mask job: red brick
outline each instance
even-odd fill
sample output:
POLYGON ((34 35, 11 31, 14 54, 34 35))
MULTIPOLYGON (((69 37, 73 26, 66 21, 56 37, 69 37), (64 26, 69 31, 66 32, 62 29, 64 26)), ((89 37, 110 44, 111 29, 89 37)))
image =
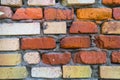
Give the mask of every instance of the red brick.
POLYGON ((68 9, 66 10, 53 8, 45 8, 44 12, 44 16, 45 20, 70 20, 74 18, 74 12, 72 8, 72 10, 68 9))
POLYGON ((73 22, 73 24, 72 24, 69 32, 72 33, 76 33, 74 34, 81 33, 97 33, 98 31, 97 25, 93 22, 87 21, 75 21, 77 22, 73 22))
POLYGON ((54 65, 58 65, 63 64, 61 65, 69 63, 71 59, 71 53, 67 52, 64 53, 52 53, 44 54, 42 55, 42 59, 43 63, 54 65))
POLYGON ((114 19, 119 20, 120 20, 120 8, 113 8, 113 15, 114 19))
POLYGON ((101 36, 96 36, 96 38, 95 42, 97 46, 98 47, 108 49, 119 49, 120 47, 120 36, 111 36, 99 35, 101 36))
POLYGON ((61 43, 61 48, 71 49, 74 48, 72 49, 79 48, 89 48, 90 46, 90 42, 91 44, 90 39, 88 36, 81 37, 77 36, 74 37, 67 37, 62 39, 60 45, 61 43))
POLYGON ((2 6, 0 6, 0 11, 1 15, 0 13, 0 19, 11 18, 13 13, 10 7, 2 6))
POLYGON ((118 52, 114 51, 116 52, 112 52, 112 62, 115 63, 120 63, 120 52, 118 52))
POLYGON ((53 38, 49 38, 45 37, 47 38, 23 38, 21 42, 22 44, 21 48, 25 50, 28 49, 52 49, 56 47, 56 43, 54 39, 53 38))
POLYGON ((21 20, 34 19, 38 20, 43 18, 42 9, 43 8, 18 8, 12 18, 14 20, 21 20))
POLYGON ((110 20, 112 17, 112 9, 108 8, 83 8, 81 9, 77 9, 77 15, 78 19, 83 20, 110 20))
POLYGON ((119 6, 120 4, 120 0, 104 0, 101 2, 105 5, 110 6, 119 6))
POLYGON ((90 64, 102 64, 106 63, 107 57, 106 58, 106 53, 101 51, 79 51, 81 52, 77 52, 74 56, 74 62, 77 63, 90 64))

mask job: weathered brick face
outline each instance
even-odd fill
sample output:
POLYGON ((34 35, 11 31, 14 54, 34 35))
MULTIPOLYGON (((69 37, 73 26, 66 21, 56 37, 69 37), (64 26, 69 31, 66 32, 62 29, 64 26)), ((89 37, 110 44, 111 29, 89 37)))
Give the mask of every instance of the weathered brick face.
POLYGON ((0 0, 0 80, 45 80, 77 80, 116 80, 120 80, 120 0, 0 0))

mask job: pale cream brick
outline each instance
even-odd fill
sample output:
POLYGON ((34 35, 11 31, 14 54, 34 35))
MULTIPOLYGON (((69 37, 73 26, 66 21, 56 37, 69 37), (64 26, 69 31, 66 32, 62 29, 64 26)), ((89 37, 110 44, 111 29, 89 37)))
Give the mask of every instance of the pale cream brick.
POLYGON ((19 45, 20 47, 19 43, 19 39, 17 38, 2 38, 4 39, 0 39, 0 51, 10 51, 19 50, 19 45))
POLYGON ((34 68, 36 67, 32 68, 32 72, 31 70, 32 73, 32 77, 47 78, 58 78, 62 76, 62 72, 60 67, 40 67, 36 68, 38 67, 34 68))
POLYGON ((0 65, 3 66, 12 66, 17 65, 21 63, 21 54, 15 53, 11 53, 9 54, 0 54, 0 65))
POLYGON ((28 64, 38 64, 40 61, 40 56, 38 52, 27 52, 26 54, 25 52, 24 59, 28 64))
POLYGON ((18 7, 22 6, 22 0, 1 0, 1 5, 12 6, 20 6, 18 7))
POLYGON ((100 69, 100 76, 101 78, 110 79, 120 79, 120 66, 101 66, 100 69))
POLYGON ((68 6, 73 5, 77 6, 75 5, 85 5, 94 4, 95 2, 95 0, 62 0, 62 4, 68 6))
POLYGON ((22 79, 27 77, 28 73, 26 67, 1 67, 0 70, 0 79, 22 79))
POLYGON ((63 78, 90 78, 91 76, 92 71, 91 70, 90 66, 63 66, 63 78))
POLYGON ((45 22, 43 27, 46 28, 44 30, 44 34, 66 34, 66 33, 67 29, 66 31, 67 25, 66 27, 66 22, 45 22))
POLYGON ((31 6, 48 6, 55 5, 55 0, 28 0, 28 5, 31 6))
POLYGON ((0 35, 33 35, 40 34, 40 24, 38 23, 2 23, 4 24, 0 24, 0 35))

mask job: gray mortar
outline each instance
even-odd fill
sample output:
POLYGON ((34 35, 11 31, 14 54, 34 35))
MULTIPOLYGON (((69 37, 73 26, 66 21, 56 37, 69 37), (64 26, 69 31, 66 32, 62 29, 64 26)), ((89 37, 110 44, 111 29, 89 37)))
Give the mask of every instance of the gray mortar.
MULTIPOLYGON (((0 36, 0 40, 2 38, 18 38, 22 39, 23 38, 27 38, 32 37, 30 38, 43 37, 51 37, 55 38, 57 43, 57 47, 55 49, 51 50, 22 50, 16 51, 14 52, 18 52, 22 54, 22 56, 27 52, 33 51, 37 51, 41 54, 40 55, 44 53, 51 52, 67 52, 67 51, 72 53, 72 57, 73 57, 75 52, 77 52, 81 50, 93 50, 100 51, 100 50, 104 51, 108 53, 107 56, 107 63, 102 65, 90 65, 92 70, 92 78, 88 79, 61 79, 63 78, 55 79, 50 79, 32 78, 31 75, 31 71, 30 71, 32 67, 50 66, 52 65, 47 65, 43 63, 42 64, 42 60, 39 64, 34 65, 30 65, 25 62, 24 61, 22 57, 23 62, 17 66, 26 66, 29 74, 27 78, 22 80, 104 80, 102 79, 98 79, 100 78, 99 73, 99 66, 107 65, 108 67, 108 65, 111 66, 115 65, 117 64, 112 64, 110 60, 112 51, 120 51, 120 50, 116 49, 112 50, 109 50, 97 48, 94 42, 95 38, 95 36, 100 34, 100 28, 102 27, 100 27, 102 23, 101 24, 97 24, 96 22, 96 21, 93 20, 93 22, 94 22, 98 25, 99 31, 99 33, 97 34, 71 34, 67 33, 66 35, 44 35, 42 30, 44 29, 42 28, 41 29, 41 33, 40 35, 30 36, 0 36), (59 45, 60 45, 60 40, 65 37, 67 37, 68 36, 90 36, 92 41, 91 47, 86 49, 61 49, 59 45)), ((76 9, 83 8, 103 8, 107 6, 102 5, 101 0, 96 0, 96 3, 94 5, 82 6, 75 6, 69 7, 63 6, 60 4, 61 0, 56 0, 56 2, 57 2, 55 6, 48 6, 51 7, 65 9, 75 8, 74 9, 75 14, 74 16, 74 20, 70 20, 66 21, 67 23, 67 27, 69 31, 70 26, 72 23, 72 22, 76 20, 76 9)), ((39 22, 41 23, 41 27, 42 25, 43 24, 45 20, 44 19, 42 20, 25 20, 17 21, 13 21, 10 19, 2 19, 1 21, 0 19, 0 23, 18 23, 33 22, 39 22)), ((24 5, 22 7, 26 8, 30 6, 27 6, 27 0, 23 0, 24 5)), ((73 63, 72 59, 71 62, 68 64, 66 65, 85 65, 83 64, 77 64, 73 63)), ((2 52, 2 50, 0 53, 9 53, 14 51, 12 51, 2 52)), ((14 13, 17 8, 12 7, 12 11, 13 9, 14 13)), ((44 8, 49 8, 47 7, 41 7, 44 8)), ((55 65, 58 66, 63 66, 61 65, 55 65)), ((55 20, 58 22, 60 21, 55 20)), ((36 7, 38 7, 37 5, 36 7)), ((21 80, 20 78, 19 80, 21 80)))

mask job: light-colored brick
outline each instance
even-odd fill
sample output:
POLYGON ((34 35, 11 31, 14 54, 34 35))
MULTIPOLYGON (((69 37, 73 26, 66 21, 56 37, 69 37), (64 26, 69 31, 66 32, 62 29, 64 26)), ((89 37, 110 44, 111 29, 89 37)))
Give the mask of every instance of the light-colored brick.
POLYGON ((92 71, 91 70, 90 66, 63 66, 63 78, 90 78, 91 76, 92 71))
POLYGON ((3 66, 12 66, 17 65, 21 63, 21 54, 16 54, 18 53, 14 54, 0 54, 0 65, 3 66))
POLYGON ((55 0, 28 0, 28 5, 31 6, 50 6, 55 5, 55 0))
POLYGON ((15 6, 16 7, 17 6, 18 7, 22 6, 22 0, 1 0, 1 5, 11 6, 15 6))
POLYGON ((96 3, 95 2, 95 0, 62 0, 62 4, 66 6, 75 5, 75 6, 78 5, 88 5, 96 3))
POLYGON ((120 22, 118 21, 112 21, 108 22, 105 22, 102 27, 102 33, 105 34, 120 34, 120 22))
POLYGON ((24 60, 29 64, 38 64, 40 61, 40 56, 38 52, 27 52, 24 56, 24 60))
POLYGON ((66 34, 67 29, 66 31, 66 29, 67 25, 66 27, 66 22, 45 22, 44 25, 45 30, 44 28, 44 34, 66 34))
POLYGON ((27 77, 28 73, 26 67, 2 67, 1 69, 0 67, 0 71, 1 75, 0 73, 0 79, 22 79, 27 77))
POLYGON ((4 39, 0 39, 0 51, 10 51, 19 50, 19 39, 17 38, 2 38, 4 39))
POLYGON ((40 24, 38 23, 2 23, 4 24, 0 24, 0 35, 33 35, 40 34, 40 24))
POLYGON ((101 66, 100 69, 100 77, 106 79, 120 79, 120 66, 101 66))
POLYGON ((35 67, 37 68, 32 68, 32 77, 36 77, 45 78, 58 78, 62 76, 62 72, 60 67, 37 67, 39 68, 35 67))

